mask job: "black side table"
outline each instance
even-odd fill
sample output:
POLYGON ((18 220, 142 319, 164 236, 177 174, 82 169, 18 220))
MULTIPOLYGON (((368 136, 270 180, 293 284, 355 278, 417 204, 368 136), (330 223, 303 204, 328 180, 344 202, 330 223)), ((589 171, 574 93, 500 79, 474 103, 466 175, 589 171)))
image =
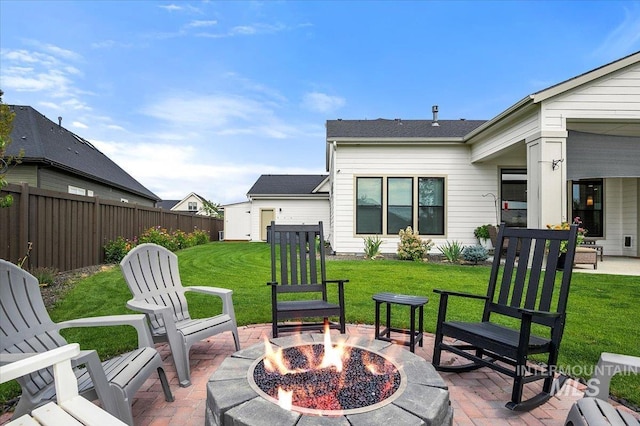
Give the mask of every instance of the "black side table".
POLYGON ((376 305, 375 320, 375 339, 392 342, 396 342, 390 336, 390 332, 395 332, 410 335, 409 342, 397 342, 409 347, 411 352, 415 352, 415 347, 416 341, 421 348, 423 345, 423 311, 424 305, 428 302, 428 298, 424 297, 383 292, 372 295, 376 305), (410 330, 391 327, 391 304, 410 306, 411 315, 410 324, 410 330), (380 328, 380 304, 386 303, 386 327, 381 333, 380 328), (418 309, 418 330, 416 330, 415 323, 415 319, 416 309, 418 309))

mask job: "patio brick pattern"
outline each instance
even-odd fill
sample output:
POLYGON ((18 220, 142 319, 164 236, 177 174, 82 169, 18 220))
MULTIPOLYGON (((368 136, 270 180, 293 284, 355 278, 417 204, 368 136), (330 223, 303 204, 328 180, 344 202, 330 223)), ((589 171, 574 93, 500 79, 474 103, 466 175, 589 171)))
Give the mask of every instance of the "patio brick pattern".
MULTIPOLYGON (((494 426, 523 425, 562 425, 572 404, 583 396, 585 386, 573 380, 568 380, 561 392, 545 404, 529 412, 513 412, 504 407, 511 394, 511 382, 508 377, 486 368, 465 373, 440 373, 449 387, 451 401, 454 412, 454 425, 494 426)), ((161 426, 166 425, 189 426, 201 426, 205 425, 206 385, 211 375, 228 355, 235 351, 231 333, 224 333, 193 345, 190 355, 192 387, 180 388, 167 343, 157 345, 175 398, 174 402, 168 403, 164 399, 159 380, 155 374, 144 384, 136 395, 132 408, 136 426, 161 426)), ((241 347, 246 348, 263 340, 263 335, 271 336, 271 324, 261 324, 238 327, 241 347)), ((370 325, 347 325, 347 334, 373 339, 375 329, 370 325)), ((424 333, 424 347, 416 347, 416 354, 430 362, 433 350, 433 334, 424 333)), ((525 385, 525 398, 538 392, 540 384, 525 385)), ((0 417, 0 425, 7 423, 10 415, 6 413, 0 417)), ((623 408, 640 419, 640 414, 623 408)), ((403 346, 397 345, 399 350, 408 350, 403 346)), ((615 407, 620 405, 610 401, 615 407)), ((400 340, 407 337, 399 335, 400 340)), ((450 358, 449 362, 457 362, 450 358)))

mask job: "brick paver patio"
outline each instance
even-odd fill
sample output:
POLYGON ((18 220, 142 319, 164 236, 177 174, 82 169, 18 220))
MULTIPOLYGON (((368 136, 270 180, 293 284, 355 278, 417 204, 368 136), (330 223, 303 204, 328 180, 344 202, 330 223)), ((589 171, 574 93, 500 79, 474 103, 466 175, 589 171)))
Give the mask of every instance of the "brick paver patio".
MULTIPOLYGON (((449 387, 451 402, 454 409, 454 425, 562 425, 572 404, 584 395, 584 385, 569 379, 561 392, 545 404, 529 412, 512 412, 504 407, 511 394, 511 382, 508 377, 487 368, 465 373, 440 373, 449 387)), ((136 426, 158 426, 165 425, 188 426, 203 426, 206 402, 206 383, 211 375, 227 356, 235 351, 231 334, 224 333, 193 345, 190 356, 192 386, 180 389, 171 358, 171 354, 166 344, 157 345, 165 364, 165 368, 176 401, 165 403, 159 381, 156 377, 148 380, 137 394, 132 405, 136 426)), ((243 326, 238 331, 243 349, 263 340, 263 335, 270 336, 271 331, 270 324, 243 326)), ((347 334, 373 338, 374 332, 372 325, 347 325, 347 334)), ((416 354, 430 361, 433 349, 433 335, 425 333, 423 348, 416 347, 416 354)), ((540 384, 525 385, 525 398, 539 391, 540 384)), ((6 414, 0 417, 0 425, 10 420, 6 414)), ((398 344, 398 350, 409 350, 398 344)), ((632 413, 639 418, 638 413, 632 413)))

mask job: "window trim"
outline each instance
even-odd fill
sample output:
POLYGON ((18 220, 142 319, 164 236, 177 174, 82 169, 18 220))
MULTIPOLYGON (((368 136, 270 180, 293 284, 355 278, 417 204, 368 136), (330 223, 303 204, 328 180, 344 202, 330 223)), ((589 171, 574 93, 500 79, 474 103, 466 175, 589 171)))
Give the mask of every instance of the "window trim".
POLYGON ((398 237, 397 233, 388 234, 388 178, 412 178, 412 229, 418 230, 419 214, 418 198, 419 192, 418 183, 420 178, 442 179, 443 183, 443 234, 419 234, 424 237, 446 238, 448 218, 448 176, 445 174, 435 173, 433 174, 367 174, 353 175, 353 193, 352 197, 353 215, 353 220, 352 233, 355 238, 360 238, 372 235, 377 235, 381 237, 398 237), (357 224, 358 178, 376 178, 382 180, 382 205, 381 234, 361 233, 356 232, 358 228, 357 224))

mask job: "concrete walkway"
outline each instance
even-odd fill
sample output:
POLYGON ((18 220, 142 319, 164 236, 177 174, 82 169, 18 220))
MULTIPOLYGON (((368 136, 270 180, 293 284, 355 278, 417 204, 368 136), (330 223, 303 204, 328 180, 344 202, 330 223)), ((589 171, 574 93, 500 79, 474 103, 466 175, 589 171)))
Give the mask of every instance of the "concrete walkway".
POLYGON ((580 272, 601 274, 624 275, 640 276, 640 258, 636 258, 615 256, 605 256, 602 262, 598 256, 597 269, 593 269, 593 267, 589 265, 576 265, 574 268, 574 272, 580 272))
MULTIPOLYGON (((440 373, 449 387, 455 425, 562 425, 572 404, 583 396, 584 386, 569 379, 560 393, 545 404, 529 412, 513 412, 504 407, 511 395, 511 382, 508 377, 489 369, 481 369, 473 372, 463 373, 440 373)), ((189 388, 179 388, 170 352, 166 344, 156 345, 162 357, 175 399, 172 403, 165 403, 158 378, 154 376, 144 384, 133 401, 133 410, 136 426, 158 426, 165 425, 188 426, 203 426, 206 402, 206 384, 211 375, 227 356, 235 351, 230 332, 194 344, 190 353, 192 384, 189 388)), ((245 348, 262 341, 262 335, 271 336, 270 324, 246 326, 239 328, 241 347, 245 348)), ((369 325, 348 325, 346 333, 373 339, 373 327, 369 325)), ((424 347, 416 349, 416 354, 430 361, 433 349, 433 335, 425 334, 424 347)), ((525 398, 539 392, 540 384, 525 385, 525 398)), ((9 417, 5 414, 0 419, 0 424, 6 423, 9 417)), ((408 350, 405 346, 398 346, 398 350, 408 350)), ((638 412, 633 414, 640 419, 638 412)))

